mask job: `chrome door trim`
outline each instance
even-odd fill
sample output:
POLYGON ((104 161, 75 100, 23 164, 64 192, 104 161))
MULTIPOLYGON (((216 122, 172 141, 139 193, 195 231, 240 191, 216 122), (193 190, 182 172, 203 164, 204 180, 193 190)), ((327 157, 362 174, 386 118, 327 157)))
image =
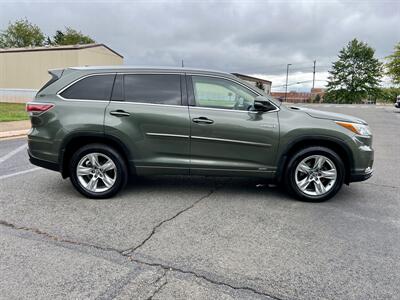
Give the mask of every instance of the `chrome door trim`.
POLYGON ((247 172, 266 173, 274 173, 277 171, 273 170, 269 170, 251 169, 232 169, 220 168, 222 169, 216 168, 198 167, 191 167, 191 170, 202 171, 216 171, 235 172, 247 172))
MULTIPOLYGON (((273 110, 265 112, 256 111, 240 110, 229 109, 217 108, 205 107, 193 106, 189 106, 190 109, 194 109, 211 110, 224 111, 242 113, 248 113, 252 114, 263 113, 261 114, 267 113, 271 113, 280 111, 280 108, 277 108, 273 110)), ((273 103, 269 101, 274 107, 277 107, 273 103)))
POLYGON ((189 138, 189 135, 170 134, 163 133, 159 133, 147 132, 146 135, 149 136, 165 137, 169 137, 184 138, 189 138))
POLYGON ((271 147, 272 146, 271 144, 254 142, 240 140, 236 140, 219 138, 208 137, 196 136, 191 136, 191 139, 201 140, 205 140, 209 141, 209 140, 213 141, 222 142, 233 143, 250 145, 257 146, 267 147, 271 147))

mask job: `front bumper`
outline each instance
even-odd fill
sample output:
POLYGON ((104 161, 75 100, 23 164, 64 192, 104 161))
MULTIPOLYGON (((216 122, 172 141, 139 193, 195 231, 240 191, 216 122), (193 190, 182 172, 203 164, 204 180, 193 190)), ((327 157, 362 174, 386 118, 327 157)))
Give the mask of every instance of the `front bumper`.
POLYGON ((350 177, 350 182, 357 182, 364 181, 368 179, 373 175, 373 171, 374 171, 372 168, 368 167, 364 172, 360 173, 352 173, 350 177))
POLYGON ((366 138, 357 136, 353 139, 356 143, 357 147, 355 150, 353 147, 353 153, 354 163, 351 169, 350 174, 346 183, 363 181, 369 179, 373 174, 374 151, 371 145, 372 143, 372 137, 366 138))

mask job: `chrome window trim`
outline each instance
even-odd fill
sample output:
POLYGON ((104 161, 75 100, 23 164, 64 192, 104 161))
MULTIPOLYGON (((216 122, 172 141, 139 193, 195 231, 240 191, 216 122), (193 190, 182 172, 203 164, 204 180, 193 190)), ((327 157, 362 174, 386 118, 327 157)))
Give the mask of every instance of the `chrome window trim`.
POLYGON ((94 76, 105 75, 185 75, 185 73, 183 72, 147 72, 143 71, 145 72, 112 72, 96 73, 88 74, 78 78, 67 85, 58 91, 56 94, 60 99, 65 101, 92 102, 108 102, 131 103, 146 104, 155 105, 172 106, 187 107, 184 105, 171 105, 165 104, 145 103, 140 102, 118 101, 106 100, 84 99, 78 99, 70 98, 72 99, 62 97, 61 94, 63 92, 70 87, 80 81, 86 78, 94 76))
POLYGON ((148 103, 138 102, 120 101, 110 101, 110 103, 121 103, 125 104, 142 105, 157 106, 170 107, 183 108, 187 109, 187 106, 185 105, 176 105, 166 104, 148 103))
POLYGON ((240 140, 236 140, 219 138, 208 137, 196 136, 191 136, 191 139, 203 140, 207 140, 223 142, 234 143, 252 145, 257 146, 268 147, 268 148, 272 146, 271 144, 254 142, 240 140))
POLYGON ((63 92, 70 87, 76 83, 86 78, 95 76, 112 75, 116 76, 116 72, 107 72, 103 73, 98 73, 88 74, 78 78, 70 83, 66 86, 59 90, 56 94, 61 100, 68 101, 78 101, 82 102, 83 101, 88 102, 86 101, 93 102, 101 102, 103 103, 110 102, 110 100, 106 100, 88 99, 82 99, 66 98, 62 97, 61 94, 63 92))
POLYGON ((190 109, 210 110, 224 111, 229 112, 243 113, 247 113, 256 114, 261 112, 256 111, 238 110, 229 109, 217 108, 205 107, 193 106, 189 106, 190 109))
MULTIPOLYGON (((70 83, 66 86, 59 90, 55 95, 64 101, 89 102, 93 102, 104 103, 106 102, 127 103, 145 105, 170 106, 168 107, 187 107, 187 105, 174 105, 165 104, 147 103, 139 102, 119 101, 105 100, 83 99, 70 99, 62 97, 60 94, 68 88, 83 79, 94 76, 103 75, 154 75, 179 75, 198 76, 218 78, 228 80, 238 84, 256 94, 259 96, 263 96, 263 95, 240 82, 234 79, 227 77, 217 75, 209 74, 196 73, 178 72, 150 72, 143 71, 139 72, 108 72, 96 73, 88 74, 78 78, 70 83)), ((247 111, 235 110, 216 108, 210 108, 206 107, 192 106, 188 105, 190 107, 195 107, 201 109, 221 110, 226 111, 235 112, 260 113, 256 111, 247 111)), ((262 113, 271 113, 280 111, 280 108, 273 103, 274 102, 269 101, 276 109, 262 113)))
MULTIPOLYGON (((218 78, 230 81, 240 85, 246 89, 259 96, 263 96, 262 94, 257 91, 252 89, 246 85, 236 80, 229 77, 227 77, 216 75, 210 74, 192 73, 186 73, 186 75, 191 76, 198 76, 209 77, 218 78)), ((275 107, 275 109, 270 111, 264 112, 262 113, 267 113, 276 112, 280 110, 280 108, 272 102, 271 101, 267 101, 275 107)), ((221 108, 212 108, 211 109, 220 110, 235 111, 239 111, 237 110, 230 110, 221 108)), ((189 107, 205 108, 207 107, 191 106, 189 107)), ((249 111, 245 111, 243 112, 247 112, 249 111)))

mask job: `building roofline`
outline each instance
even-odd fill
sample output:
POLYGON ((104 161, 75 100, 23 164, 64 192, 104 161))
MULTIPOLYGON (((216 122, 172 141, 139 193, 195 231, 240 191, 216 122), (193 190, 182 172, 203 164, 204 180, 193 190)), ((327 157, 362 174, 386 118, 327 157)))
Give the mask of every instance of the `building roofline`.
POLYGON ((103 47, 107 49, 122 58, 124 58, 123 56, 103 43, 97 43, 93 44, 83 44, 59 46, 51 46, 35 47, 13 48, 0 48, 0 54, 3 53, 11 53, 24 52, 45 51, 69 50, 78 50, 92 48, 99 47, 103 47))
POLYGON ((238 76, 245 78, 254 80, 263 82, 264 83, 272 83, 272 81, 251 76, 239 73, 232 73, 233 75, 238 76))

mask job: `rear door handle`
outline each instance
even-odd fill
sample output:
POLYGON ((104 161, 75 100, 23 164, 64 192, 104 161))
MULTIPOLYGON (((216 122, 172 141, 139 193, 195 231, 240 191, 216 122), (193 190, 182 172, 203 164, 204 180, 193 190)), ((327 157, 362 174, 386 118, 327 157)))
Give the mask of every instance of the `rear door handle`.
POLYGON ((117 110, 115 111, 110 111, 110 115, 121 117, 126 116, 130 116, 130 113, 127 112, 122 110, 117 110))
POLYGON ((209 124, 213 124, 214 122, 214 121, 205 117, 200 117, 198 118, 193 118, 192 121, 196 123, 209 124))

